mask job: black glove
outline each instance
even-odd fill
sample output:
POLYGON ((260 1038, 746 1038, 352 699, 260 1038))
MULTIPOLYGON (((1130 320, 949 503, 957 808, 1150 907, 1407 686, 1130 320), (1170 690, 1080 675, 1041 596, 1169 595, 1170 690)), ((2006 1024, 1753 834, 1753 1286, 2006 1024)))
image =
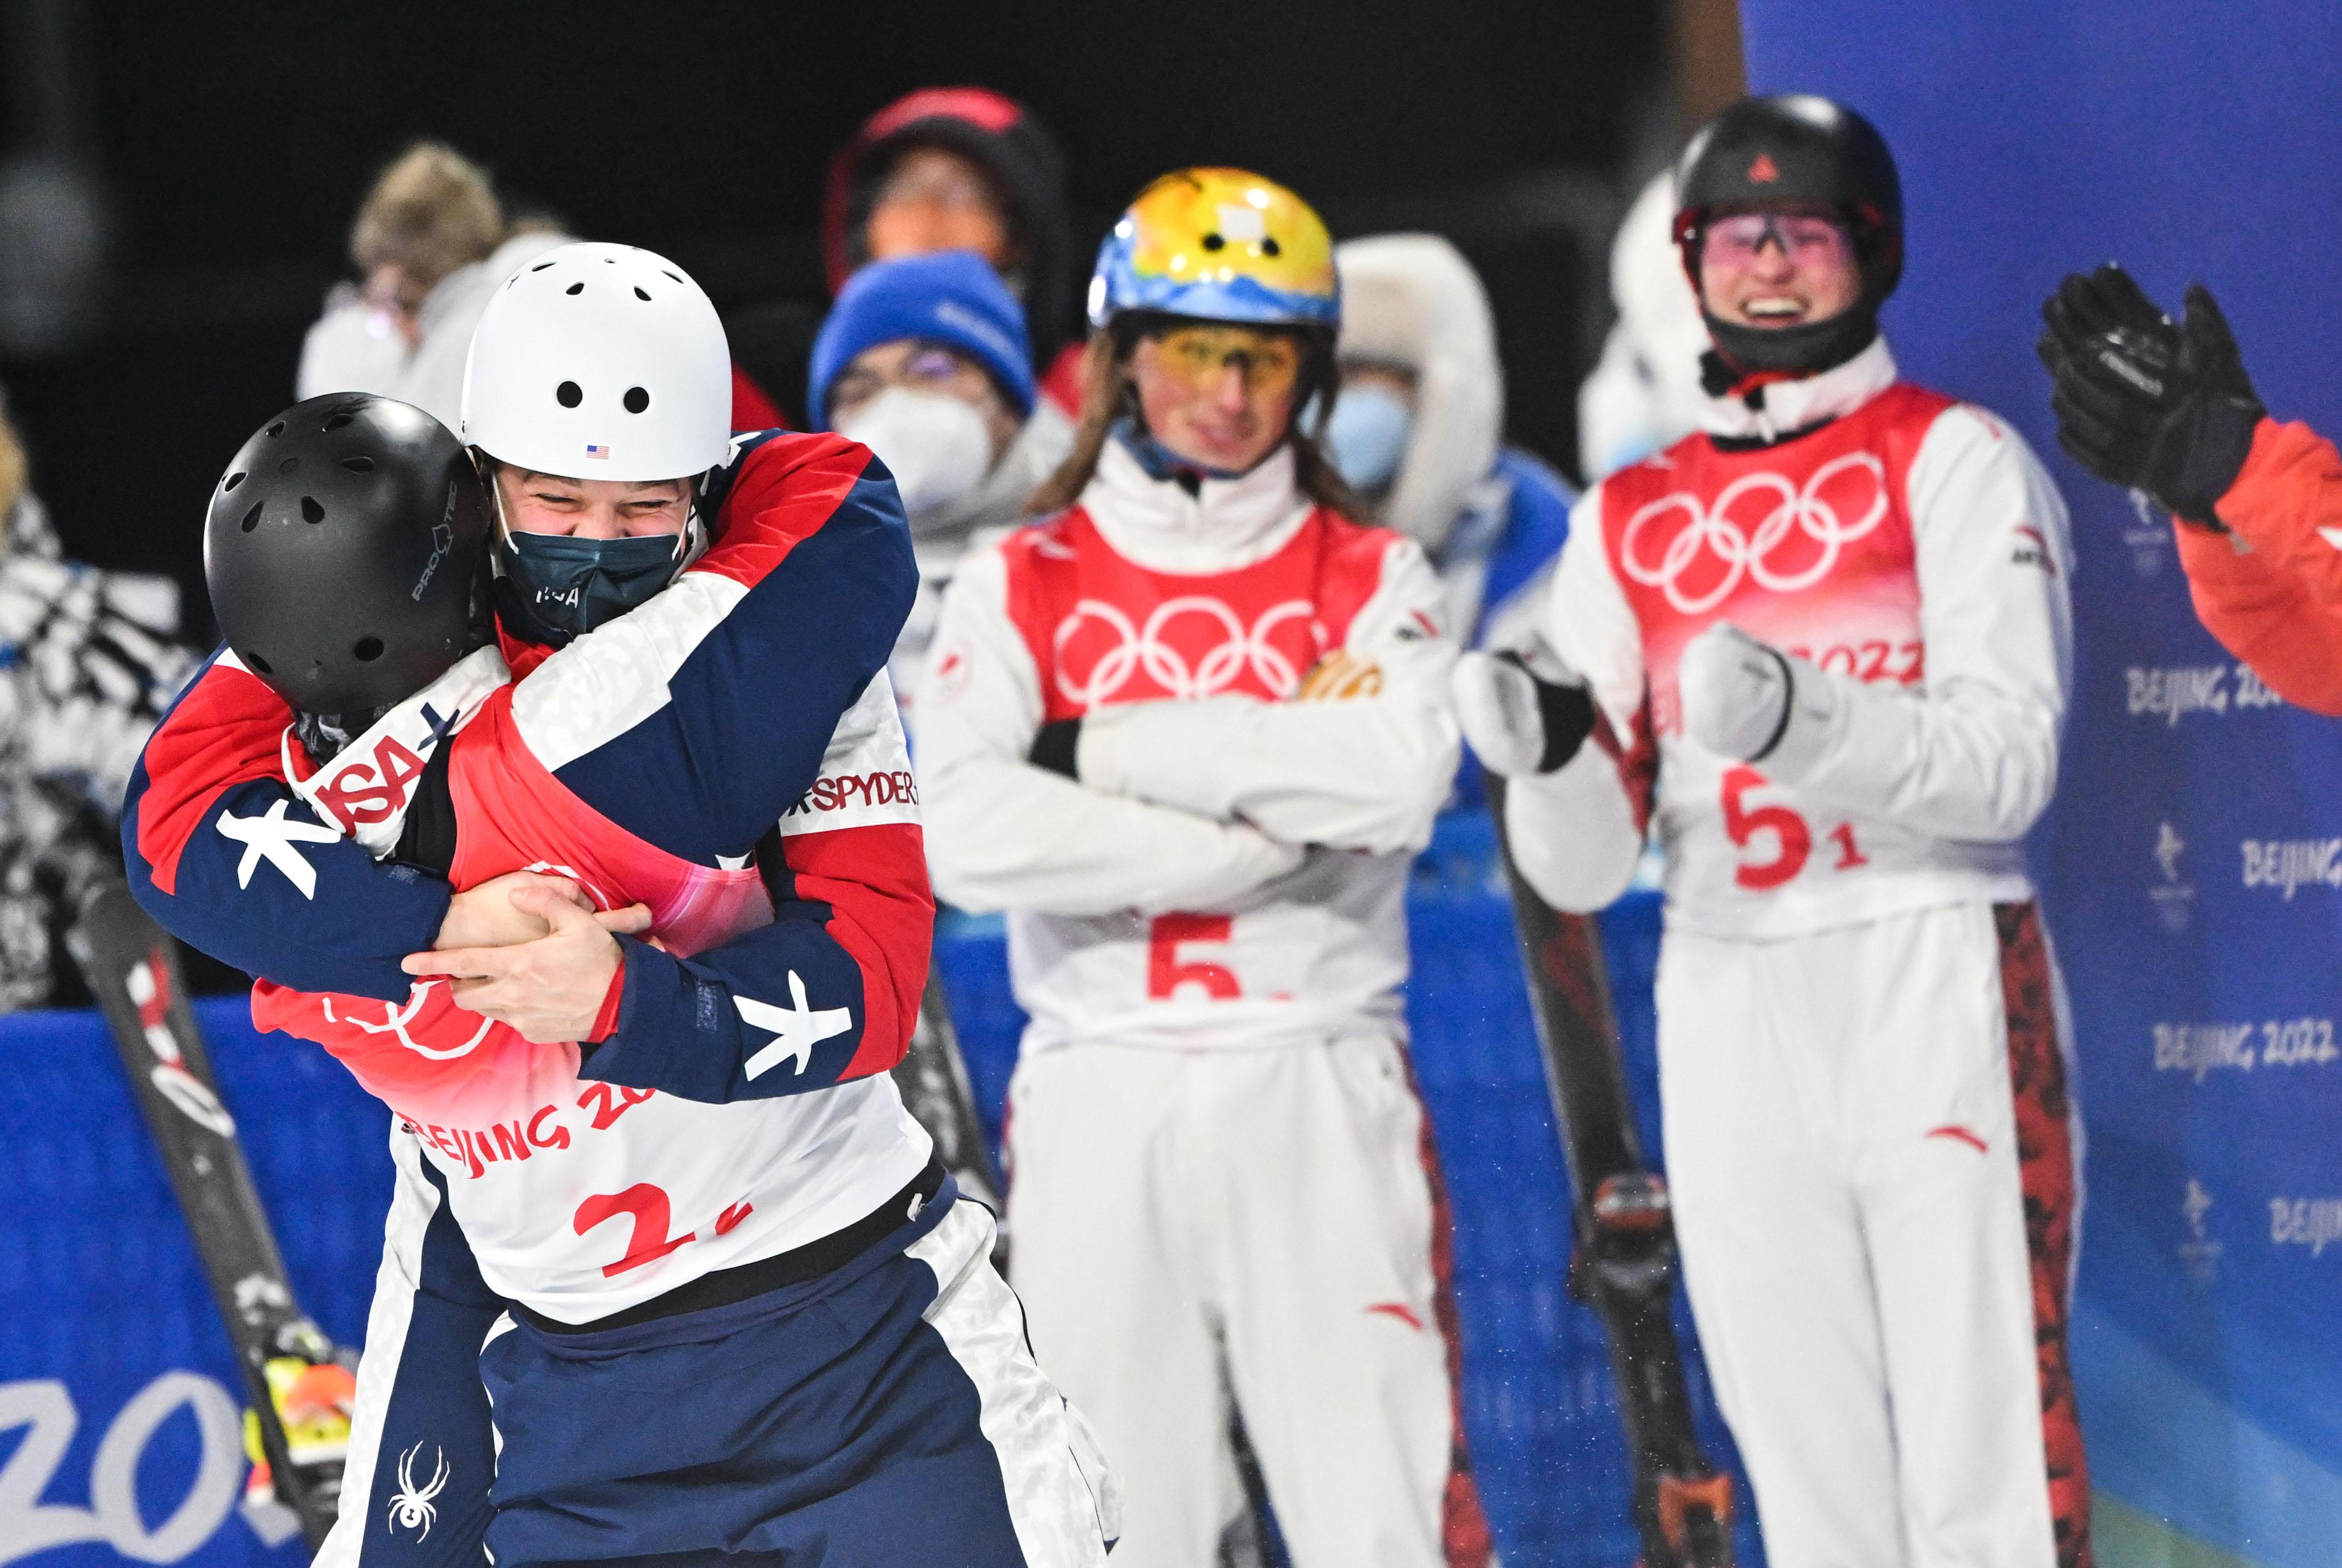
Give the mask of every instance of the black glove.
POLYGON ((1081 721, 1078 717, 1048 722, 1040 726, 1029 749, 1027 761, 1033 765, 1078 782, 1077 750, 1081 721))
POLYGON ((1572 760, 1593 728, 1595 714, 1589 689, 1584 684, 1559 684, 1545 679, 1519 651, 1505 650, 1495 655, 1501 662, 1509 664, 1528 675, 1534 683, 1544 743, 1536 771, 1540 774, 1554 773, 1572 760))
POLYGON ((2037 349, 2053 376, 2052 404, 2059 419, 2058 443, 2095 475, 2126 487, 2143 490, 2177 516, 2217 528, 2213 504, 2232 485, 2249 451, 2254 429, 2266 413, 2245 372, 2228 325, 2208 291, 2195 284, 2187 291, 2185 325, 2175 325, 2118 265, 2109 263, 2089 275, 2069 275, 2042 307, 2047 328, 2037 349))

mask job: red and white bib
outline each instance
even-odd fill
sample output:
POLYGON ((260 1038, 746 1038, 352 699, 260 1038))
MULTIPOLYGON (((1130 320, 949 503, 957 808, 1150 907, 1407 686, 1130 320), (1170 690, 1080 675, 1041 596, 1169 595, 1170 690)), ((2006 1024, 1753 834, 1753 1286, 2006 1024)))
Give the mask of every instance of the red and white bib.
MULTIPOLYGON (((1016 994, 1034 1018, 1026 1050, 1094 1039, 1181 1047, 1265 1044, 1348 1027, 1394 1027, 1406 967, 1403 900, 1408 855, 1316 852, 1294 874, 1216 910, 1081 917, 1014 912, 1007 920, 1016 994)), ((1396 536, 1317 508, 1266 558, 1222 573, 1156 572, 1117 552, 1079 506, 1004 541, 1007 614, 1032 657, 1045 718, 1057 721, 1126 704, 1187 701, 1233 694, 1266 702, 1288 701, 1326 655, 1342 649, 1361 610, 1381 587, 1396 536)))
POLYGON ((1733 451, 1699 434, 1604 481, 1600 505, 1606 560, 1638 623, 1659 764, 1656 803, 1671 922, 1719 936, 1779 937, 1957 897, 2023 896, 2021 857, 2013 846, 1954 845, 1885 819, 1847 814, 1768 782, 1759 769, 1715 756, 1688 741, 1683 731, 1676 668, 1685 645, 1720 620, 1847 678, 1924 691, 1927 664, 1908 474, 1931 428, 1954 400, 1899 382, 1822 429, 1779 444, 1733 451))

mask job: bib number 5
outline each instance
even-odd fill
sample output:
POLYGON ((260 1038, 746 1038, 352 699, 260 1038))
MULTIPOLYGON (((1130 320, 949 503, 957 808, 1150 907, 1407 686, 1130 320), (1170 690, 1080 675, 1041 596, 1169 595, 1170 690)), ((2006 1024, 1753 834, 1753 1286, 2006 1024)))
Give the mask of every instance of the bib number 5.
MULTIPOLYGON (((1791 882, 1807 865, 1814 846, 1814 833, 1806 819, 1793 808, 1778 804, 1751 807, 1746 803, 1747 793, 1768 784, 1757 769, 1743 764, 1733 767, 1722 776, 1721 804, 1726 835, 1736 849, 1761 854, 1770 851, 1767 858, 1745 858, 1735 868, 1736 884, 1755 891, 1768 891, 1791 882)), ((1869 864, 1857 843, 1851 823, 1842 823, 1827 835, 1838 852, 1831 869, 1844 872, 1869 864)))
POLYGON ((1744 764, 1727 770, 1722 780, 1721 803, 1726 836, 1736 848, 1748 852, 1760 834, 1769 835, 1770 844, 1756 847, 1772 851, 1768 859, 1743 858, 1735 869, 1736 884, 1752 890, 1767 892, 1794 879, 1807 863, 1814 838, 1807 822, 1791 807, 1778 804, 1750 808, 1745 800, 1748 793, 1767 784, 1756 769, 1744 764))
POLYGON ((1150 923, 1147 954, 1147 994, 1151 1000, 1169 1000, 1183 987, 1200 986, 1207 998, 1214 1000, 1236 999, 1242 994, 1236 974, 1225 965, 1182 955, 1182 946, 1226 944, 1232 934, 1233 916, 1179 913, 1161 915, 1150 923))

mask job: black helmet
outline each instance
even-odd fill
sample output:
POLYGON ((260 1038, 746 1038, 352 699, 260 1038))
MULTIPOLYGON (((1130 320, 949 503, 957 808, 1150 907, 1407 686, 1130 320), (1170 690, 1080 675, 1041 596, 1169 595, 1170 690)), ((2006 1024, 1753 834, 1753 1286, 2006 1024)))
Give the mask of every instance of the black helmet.
POLYGON ((456 436, 421 409, 381 396, 344 393, 311 398, 283 412, 244 444, 215 489, 205 522, 205 566, 213 606, 225 642, 246 666, 299 713, 335 717, 351 733, 432 681, 494 634, 486 597, 490 508, 483 483, 456 436))
POLYGON ((1854 110, 1816 95, 1787 94, 1744 99, 1726 108, 1696 134, 1677 164, 1676 237, 1696 295, 1699 293, 1699 253, 1706 225, 1718 211, 1806 204, 1835 210, 1848 226, 1864 285, 1857 302, 1838 315, 1783 329, 1756 328, 1718 319, 1701 300, 1703 316, 1722 356, 1737 372, 1819 373, 1854 357, 1877 336, 1877 312, 1899 282, 1904 254, 1901 190, 1893 155, 1877 128, 1854 110))

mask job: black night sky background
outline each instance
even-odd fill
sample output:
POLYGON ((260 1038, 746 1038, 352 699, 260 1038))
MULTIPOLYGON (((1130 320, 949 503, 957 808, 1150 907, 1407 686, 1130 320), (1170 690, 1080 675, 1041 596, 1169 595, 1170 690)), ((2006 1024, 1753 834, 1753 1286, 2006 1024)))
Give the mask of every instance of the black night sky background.
MULTIPOLYGON (((0 380, 32 454, 35 479, 75 554, 102 564, 171 571, 193 590, 191 631, 202 628, 198 526, 209 486, 245 434, 289 401, 301 336, 337 277, 355 207, 381 165, 420 135, 445 139, 490 167, 509 205, 549 211, 581 236, 644 244, 684 263, 725 306, 823 294, 813 235, 826 160, 867 114, 914 86, 985 84, 1025 101, 1066 145, 1077 227, 1086 246, 1148 177, 1184 164, 1236 163, 1287 183, 1321 207, 1338 237, 1396 227, 1435 228, 1461 244, 1490 285, 1507 366, 1511 435, 1567 468, 1574 467, 1574 398, 1601 324, 1603 276, 1586 215, 1616 212, 1665 129, 1664 15, 1653 5, 1190 4, 1179 5, 425 4, 359 8, 236 4, 63 6, 70 100, 57 101, 55 72, 0 69, 0 115, 19 145, 63 125, 112 195, 115 240, 95 329, 62 354, 0 355, 0 380)), ((27 67, 21 29, 3 40, 27 67)))

